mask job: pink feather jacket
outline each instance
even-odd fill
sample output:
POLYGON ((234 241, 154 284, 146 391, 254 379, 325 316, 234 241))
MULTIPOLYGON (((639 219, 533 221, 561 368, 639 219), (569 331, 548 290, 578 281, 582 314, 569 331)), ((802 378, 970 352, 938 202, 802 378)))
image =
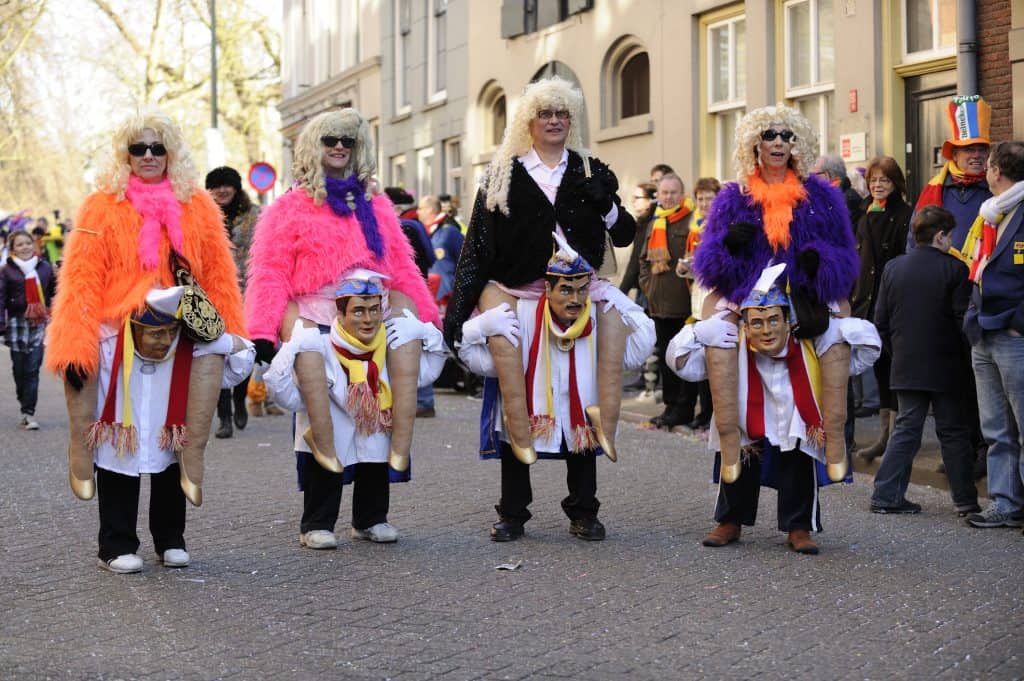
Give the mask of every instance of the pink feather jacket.
POLYGON ((421 320, 439 325, 439 311, 414 260, 412 248, 401 229, 389 199, 381 194, 373 197, 373 207, 385 248, 384 257, 379 259, 368 248, 356 216, 343 217, 336 215, 327 204, 319 206, 300 188, 295 188, 282 196, 264 212, 256 226, 250 250, 245 293, 245 314, 250 338, 276 341, 288 302, 300 296, 315 293, 352 268, 365 267, 388 275, 390 287, 407 295, 415 304, 421 320))

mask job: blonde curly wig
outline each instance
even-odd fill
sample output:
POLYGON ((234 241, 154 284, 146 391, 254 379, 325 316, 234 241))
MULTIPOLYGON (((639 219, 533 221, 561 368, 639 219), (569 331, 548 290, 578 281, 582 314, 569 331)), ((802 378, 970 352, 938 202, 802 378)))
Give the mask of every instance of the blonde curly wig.
POLYGON ((128 146, 140 136, 145 129, 153 130, 167 149, 166 175, 178 200, 182 202, 189 202, 193 194, 200 186, 199 175, 180 127, 168 116, 158 109, 148 108, 135 113, 125 120, 114 132, 110 152, 103 162, 97 177, 97 185, 101 191, 116 195, 119 200, 123 200, 131 171, 129 160, 128 146))
POLYGON ((376 163, 370 130, 366 121, 355 108, 345 108, 340 110, 324 112, 310 119, 298 136, 294 150, 292 173, 294 180, 318 205, 322 205, 326 197, 325 179, 322 161, 324 148, 320 140, 324 136, 349 136, 357 139, 345 171, 346 177, 356 174, 361 183, 368 184, 376 170, 376 163))
POLYGON ((757 149, 761 141, 761 133, 774 125, 781 125, 793 131, 796 137, 791 147, 791 156, 789 164, 802 181, 807 178, 816 159, 818 146, 817 136, 808 120, 798 110, 782 105, 776 105, 755 109, 744 115, 737 124, 734 136, 734 150, 732 159, 736 178, 741 187, 747 187, 747 178, 753 175, 759 164, 757 149))
POLYGON ((543 109, 569 110, 571 123, 565 147, 582 154, 589 153, 582 146, 582 133, 579 127, 584 104, 582 92, 572 82, 557 76, 536 81, 527 85, 515 106, 513 114, 508 120, 502 141, 495 152, 482 183, 486 193, 486 205, 489 210, 500 209, 504 214, 508 214, 508 194, 513 163, 516 158, 529 152, 532 145, 530 125, 537 112, 543 109))

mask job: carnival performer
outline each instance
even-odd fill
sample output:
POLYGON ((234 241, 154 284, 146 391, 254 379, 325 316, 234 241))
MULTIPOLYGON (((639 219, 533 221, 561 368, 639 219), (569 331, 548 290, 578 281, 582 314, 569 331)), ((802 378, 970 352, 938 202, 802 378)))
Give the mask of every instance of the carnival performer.
MULTIPOLYGON (((869 369, 880 353, 881 341, 872 323, 859 318, 832 318, 826 331, 814 339, 797 340, 792 333, 793 312, 784 289, 788 279, 782 275, 786 264, 769 266, 740 305, 741 330, 729 318, 730 310, 721 310, 708 319, 687 326, 670 342, 667 355, 671 366, 684 380, 699 381, 707 376, 706 353, 712 349, 739 351, 739 379, 735 401, 739 406, 739 440, 745 454, 736 480, 726 480, 717 456, 714 477, 720 482, 715 512, 716 527, 703 539, 704 546, 719 547, 739 540, 742 525, 754 526, 761 485, 778 489, 778 528, 788 534, 787 543, 796 553, 817 554, 819 549, 809 532, 821 530, 818 488, 838 481, 853 482, 847 465, 838 476, 824 454, 826 413, 821 391, 820 358, 839 342, 851 346, 849 371, 855 375, 869 369)), ((718 434, 711 429, 708 448, 715 452, 719 447, 718 434)))
MULTIPOLYGON (((721 310, 732 310, 728 317, 735 323, 736 306, 746 298, 764 268, 774 261, 787 264, 786 274, 797 317, 793 332, 799 338, 812 338, 825 330, 831 317, 850 314, 847 299, 856 277, 858 260, 845 203, 838 190, 825 181, 807 173, 816 156, 817 141, 809 122, 796 110, 782 106, 760 108, 745 114, 736 127, 733 160, 738 181, 728 183, 713 201, 694 259, 694 271, 701 286, 714 290, 707 296, 701 318, 707 320, 721 310)), ((706 354, 722 460, 722 478, 727 482, 735 481, 740 472, 740 436, 736 398, 738 362, 736 350, 711 347, 706 354)), ((837 342, 820 359, 825 453, 833 481, 844 479, 847 458, 844 434, 849 358, 849 346, 837 342)))
POLYGON ((283 343, 265 376, 268 389, 282 407, 296 412, 295 446, 300 488, 305 496, 300 527, 300 545, 314 549, 333 549, 338 545, 334 529, 339 513, 343 484, 354 483, 351 537, 381 543, 395 542, 399 531, 387 521, 390 482, 407 482, 411 476, 410 465, 399 471, 388 464, 392 426, 393 400, 385 357, 386 350, 414 342, 422 347, 418 379, 420 385, 430 385, 442 370, 446 355, 441 331, 433 324, 419 321, 409 309, 383 322, 388 306, 387 276, 359 268, 344 275, 335 294, 336 315, 328 331, 304 326, 301 320, 296 321, 289 341, 283 343), (315 449, 294 367, 296 358, 303 352, 319 354, 323 359, 328 384, 334 447, 344 468, 339 474, 324 468, 312 454, 315 449))
MULTIPOLYGON (((97 374, 100 366, 99 351, 102 326, 121 328, 129 317, 143 308, 146 296, 153 287, 168 287, 178 284, 170 263, 173 254, 184 258, 195 282, 202 287, 230 335, 246 335, 236 271, 218 207, 203 189, 181 130, 170 118, 156 109, 132 115, 114 132, 110 157, 98 177, 99 190, 85 199, 67 242, 51 323, 46 336, 45 365, 64 379, 70 430, 69 454, 71 487, 78 498, 89 499, 94 495, 93 454, 86 432, 95 419, 99 402, 97 374)), ((188 380, 187 431, 184 447, 177 453, 181 466, 181 484, 187 498, 196 506, 202 503, 203 457, 221 384, 223 357, 215 353, 194 358, 188 380)))
POLYGON ((136 530, 141 476, 149 473, 151 484, 149 524, 156 552, 165 567, 186 567, 191 561, 185 545, 186 496, 180 484, 181 471, 175 455, 183 449, 190 396, 189 374, 193 365, 202 358, 213 358, 205 364, 228 389, 250 374, 256 354, 251 342, 227 333, 208 343, 193 342, 181 332, 183 287, 153 288, 146 298, 143 309, 119 327, 104 323, 100 330, 98 389, 102 399, 97 410, 98 418, 89 428, 90 443, 94 446, 100 521, 98 558, 100 566, 116 573, 140 572, 144 561, 136 554, 140 543, 136 530))
MULTIPOLYGON (((330 326, 336 317, 335 294, 343 274, 359 266, 386 273, 390 278, 391 315, 400 316, 408 309, 422 320, 436 324, 439 320, 437 308, 413 259, 412 250, 399 225, 390 201, 377 192, 371 176, 377 167, 369 128, 364 118, 353 108, 325 112, 311 119, 300 133, 295 146, 293 172, 296 185, 262 213, 250 250, 246 294, 246 316, 260 362, 272 361, 276 339, 289 340, 297 318, 307 327, 330 326)), ((420 362, 420 343, 410 343, 387 350, 391 387, 394 398, 390 464, 397 470, 404 470, 408 465, 416 407, 416 391, 420 362)), ((312 449, 320 465, 332 473, 342 473, 332 434, 329 393, 323 357, 319 352, 299 352, 295 359, 294 368, 316 446, 312 449)))
MULTIPOLYGON (((551 251, 551 233, 557 232, 597 270, 603 265, 608 237, 617 246, 629 246, 636 230, 634 219, 620 207, 617 178, 606 165, 588 155, 582 144, 581 117, 584 105, 581 91, 567 80, 556 77, 536 81, 525 88, 477 194, 470 223, 455 275, 455 282, 445 319, 446 340, 454 351, 461 339, 462 327, 475 308, 486 310, 505 304, 512 308, 517 298, 538 298, 544 289, 543 276, 551 251)), ((606 452, 613 452, 622 390, 622 360, 629 331, 621 318, 622 310, 631 309, 631 302, 607 281, 594 278, 590 295, 598 305, 601 375, 599 436, 606 452)), ((524 369, 517 349, 503 337, 493 337, 488 341, 502 388, 510 447, 525 464, 536 460, 522 379, 524 369)))
MULTIPOLYGON (((523 385, 536 449, 541 458, 566 459, 568 495, 562 502, 562 509, 570 519, 570 533, 584 540, 603 540, 606 530, 597 517, 600 502, 596 497, 596 459, 602 452, 614 461, 615 451, 602 449, 597 434, 599 383, 605 381, 597 335, 604 320, 596 314, 589 295, 594 268, 556 233, 558 250, 546 266, 544 292, 539 299, 523 299, 483 311, 464 323, 459 355, 471 370, 487 377, 497 376, 489 339, 500 335, 516 348, 526 369, 520 381, 523 385)), ((481 458, 501 458, 501 497, 496 509, 500 518, 490 531, 492 541, 512 541, 523 535, 524 525, 532 515, 528 509, 532 499, 529 465, 518 458, 511 447, 508 430, 501 418, 505 382, 499 387, 491 379, 485 392, 481 416, 481 458)), ((624 363, 613 370, 617 373, 640 366, 653 350, 656 335, 653 322, 635 302, 621 307, 621 317, 629 333, 624 352, 624 363)))

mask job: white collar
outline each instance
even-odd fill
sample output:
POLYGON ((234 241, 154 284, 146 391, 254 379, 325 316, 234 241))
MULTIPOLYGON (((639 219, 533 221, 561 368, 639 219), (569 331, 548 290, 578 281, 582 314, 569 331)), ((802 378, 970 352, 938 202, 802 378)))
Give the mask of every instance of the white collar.
POLYGON ((560 159, 555 168, 549 168, 542 160, 534 147, 531 146, 530 151, 518 158, 527 171, 531 171, 537 167, 542 165, 549 170, 553 170, 567 166, 568 156, 568 150, 564 147, 560 159))

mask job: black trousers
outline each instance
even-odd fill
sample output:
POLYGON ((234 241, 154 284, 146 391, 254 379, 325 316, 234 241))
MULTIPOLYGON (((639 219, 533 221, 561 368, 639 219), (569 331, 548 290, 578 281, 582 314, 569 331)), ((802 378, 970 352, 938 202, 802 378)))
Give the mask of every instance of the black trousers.
MULTIPOLYGON (((98 537, 100 560, 109 561, 121 555, 134 553, 138 550, 140 542, 136 531, 141 478, 97 468, 97 489, 100 526, 98 537)), ((186 549, 184 534, 186 518, 186 498, 180 486, 180 467, 176 462, 160 473, 150 474, 151 488, 149 511, 149 527, 157 554, 161 554, 168 549, 186 549)))
POLYGON ((686 319, 676 318, 664 318, 654 317, 656 336, 655 350, 658 360, 659 371, 662 383, 662 399, 666 407, 677 406, 688 412, 684 417, 687 422, 692 420, 697 398, 696 384, 688 384, 693 386, 693 390, 684 393, 683 389, 684 381, 669 368, 665 360, 665 353, 669 342, 683 327, 686 319))
MULTIPOLYGON (((561 501, 561 506, 566 515, 572 520, 596 518, 600 505, 596 495, 596 454, 592 451, 584 453, 569 453, 566 457, 566 481, 569 494, 561 501)), ((530 467, 516 459, 507 443, 501 441, 500 448, 501 474, 501 497, 496 510, 502 519, 524 523, 533 516, 527 508, 533 499, 530 478, 530 467)))
MULTIPOLYGON (((775 455, 775 469, 778 486, 778 529, 787 532, 794 530, 820 530, 820 510, 816 502, 817 491, 814 476, 814 459, 796 449, 775 455)), ((751 526, 755 524, 758 507, 761 473, 761 459, 755 455, 742 464, 740 477, 733 483, 721 482, 714 517, 717 523, 730 522, 751 526)))
MULTIPOLYGON (((300 527, 302 533, 317 530, 334 531, 339 514, 342 495, 344 473, 333 473, 320 466, 312 455, 308 454, 304 458, 304 489, 303 512, 300 527)), ((352 511, 352 527, 362 531, 376 524, 386 522, 389 508, 389 482, 388 465, 384 463, 356 463, 354 469, 352 511)))
POLYGON ((245 402, 249 383, 251 376, 246 378, 233 388, 221 390, 217 406, 217 417, 220 419, 231 419, 233 411, 241 411, 245 409, 245 402))

